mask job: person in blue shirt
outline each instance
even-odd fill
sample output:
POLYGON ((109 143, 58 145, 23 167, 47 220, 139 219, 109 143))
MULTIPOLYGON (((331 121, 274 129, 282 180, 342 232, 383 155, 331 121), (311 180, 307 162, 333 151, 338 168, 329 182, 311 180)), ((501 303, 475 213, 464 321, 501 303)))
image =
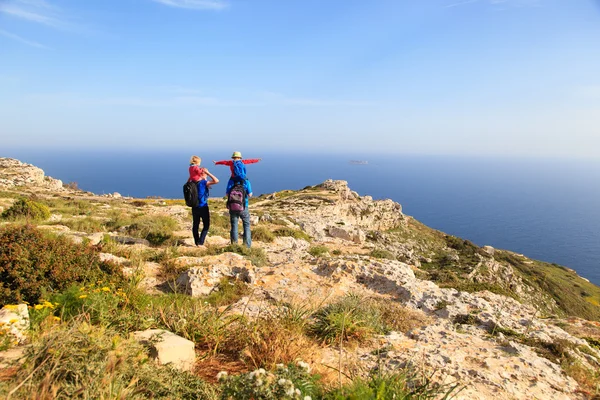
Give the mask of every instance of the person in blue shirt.
POLYGON ((193 220, 192 229, 195 245, 199 247, 203 246, 210 226, 210 216, 208 204, 209 188, 213 185, 219 183, 219 180, 205 168, 204 168, 202 173, 198 182, 198 195, 199 201, 197 206, 192 208, 192 212, 193 220), (201 219, 204 227, 199 235, 199 224, 201 219), (208 176, 211 180, 206 180, 208 176))
MULTIPOLYGON (((231 227, 230 234, 230 240, 232 244, 238 244, 238 223, 240 217, 242 220, 244 232, 243 233, 243 242, 246 247, 251 248, 250 214, 248 208, 249 198, 252 197, 252 190, 250 180, 244 179, 243 184, 246 193, 244 211, 229 211, 231 227)), ((228 196, 235 185, 234 181, 230 178, 226 190, 226 195, 228 196)))

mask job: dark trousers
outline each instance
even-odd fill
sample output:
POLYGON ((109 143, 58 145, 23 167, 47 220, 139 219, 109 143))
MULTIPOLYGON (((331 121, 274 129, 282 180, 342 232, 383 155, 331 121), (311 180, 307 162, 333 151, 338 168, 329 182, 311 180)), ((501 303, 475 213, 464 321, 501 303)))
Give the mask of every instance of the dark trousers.
POLYGON ((192 231, 194 239, 196 245, 203 245, 209 229, 210 225, 210 215, 208 206, 202 207, 192 207, 193 222, 192 231), (203 228, 199 236, 199 229, 200 219, 202 218, 203 228))

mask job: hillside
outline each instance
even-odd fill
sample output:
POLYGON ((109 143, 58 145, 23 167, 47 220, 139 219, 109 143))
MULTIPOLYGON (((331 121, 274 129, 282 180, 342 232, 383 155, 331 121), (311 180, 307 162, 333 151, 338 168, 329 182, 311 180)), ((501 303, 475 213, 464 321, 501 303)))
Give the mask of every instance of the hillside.
POLYGON ((211 227, 205 248, 193 247, 190 210, 180 199, 126 199, 117 194, 100 196, 47 177, 39 168, 13 160, 0 158, 0 273, 3 279, 0 302, 4 307, 4 352, 0 353, 0 394, 26 399, 33 392, 40 398, 150 398, 247 398, 392 398, 393 393, 411 393, 416 398, 441 398, 451 390, 456 399, 600 399, 600 289, 568 268, 531 259, 511 251, 484 247, 430 228, 403 213, 400 203, 358 195, 343 181, 328 181, 296 191, 282 191, 251 199, 253 245, 251 250, 229 244, 229 221, 223 198, 210 199, 211 227), (136 354, 132 333, 160 328, 193 342, 192 365, 174 379, 167 367, 157 367, 142 376, 148 355, 143 348, 136 354), (26 299, 32 304, 20 330, 13 311, 26 299), (60 275, 67 269, 74 273, 47 284, 48 275, 35 273, 45 265, 49 275, 60 275), (77 373, 87 362, 110 374, 77 373), (285 382, 271 391, 285 367, 292 391, 285 382), (230 376, 216 383, 216 374, 226 370, 230 376), (28 274, 17 276, 17 265, 28 274))

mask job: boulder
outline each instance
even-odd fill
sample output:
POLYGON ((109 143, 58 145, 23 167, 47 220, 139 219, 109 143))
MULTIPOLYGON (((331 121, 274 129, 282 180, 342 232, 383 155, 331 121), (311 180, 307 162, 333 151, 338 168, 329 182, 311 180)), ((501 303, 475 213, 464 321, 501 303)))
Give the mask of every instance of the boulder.
POLYGON ((225 253, 218 256, 200 258, 186 257, 181 257, 175 260, 175 265, 189 265, 190 261, 196 265, 180 275, 176 281, 177 285, 181 287, 186 293, 194 297, 206 295, 212 292, 219 283, 223 277, 229 277, 249 283, 255 283, 255 269, 251 262, 239 255, 234 253, 225 253))
POLYGON ((29 314, 26 304, 20 304, 18 305, 5 305, 0 311, 0 332, 2 332, 10 337, 14 338, 15 342, 19 344, 23 343, 26 339, 26 334, 30 326, 29 314))
POLYGON ((191 371, 195 362, 195 346, 193 342, 168 331, 159 329, 150 329, 143 331, 137 331, 133 333, 134 338, 150 349, 150 356, 162 365, 171 364, 172 367, 184 371, 191 371))
POLYGON ((328 231, 329 235, 333 237, 342 239, 354 242, 359 244, 364 242, 366 238, 365 233, 361 229, 351 226, 329 226, 328 231))

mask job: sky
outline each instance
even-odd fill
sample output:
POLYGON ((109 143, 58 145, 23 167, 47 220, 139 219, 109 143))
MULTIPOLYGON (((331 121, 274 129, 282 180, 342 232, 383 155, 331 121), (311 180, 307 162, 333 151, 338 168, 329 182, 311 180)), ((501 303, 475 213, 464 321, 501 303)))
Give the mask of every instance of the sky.
POLYGON ((600 0, 140 0, 0 0, 0 157, 3 148, 76 149, 179 149, 194 146, 275 151, 567 157, 600 159, 600 0))

